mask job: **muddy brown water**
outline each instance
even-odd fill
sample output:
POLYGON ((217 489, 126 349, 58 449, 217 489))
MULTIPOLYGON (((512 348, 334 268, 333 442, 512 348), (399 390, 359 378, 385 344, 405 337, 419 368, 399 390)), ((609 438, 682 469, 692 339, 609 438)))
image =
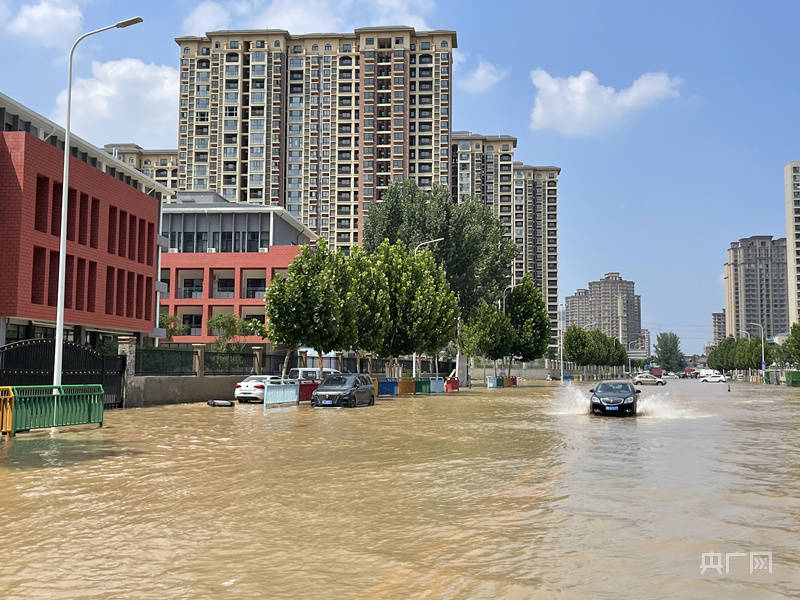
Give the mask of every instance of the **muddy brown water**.
POLYGON ((107 412, 105 428, 86 427, 28 433, 0 442, 0 597, 17 599, 306 598, 360 599, 695 598, 762 599, 800 597, 800 390, 743 384, 731 386, 672 380, 664 389, 645 388, 639 418, 611 419, 586 415, 588 386, 541 384, 510 390, 474 390, 456 395, 402 398, 359 409, 264 408, 252 404, 220 409, 194 404, 107 412), (751 552, 772 552, 772 574, 763 567, 749 572, 751 552), (719 556, 722 568, 702 571, 704 552, 719 556))

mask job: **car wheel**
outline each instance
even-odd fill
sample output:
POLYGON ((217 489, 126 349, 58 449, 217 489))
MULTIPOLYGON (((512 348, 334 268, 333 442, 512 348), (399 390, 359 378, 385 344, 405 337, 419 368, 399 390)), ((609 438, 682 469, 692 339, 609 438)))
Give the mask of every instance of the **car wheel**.
POLYGON ((354 395, 354 397, 350 398, 348 402, 348 407, 353 408, 355 408, 357 405, 357 400, 354 395))
POLYGON ((368 405, 371 406, 373 406, 375 403, 375 399, 374 395, 371 395, 370 400, 368 405))

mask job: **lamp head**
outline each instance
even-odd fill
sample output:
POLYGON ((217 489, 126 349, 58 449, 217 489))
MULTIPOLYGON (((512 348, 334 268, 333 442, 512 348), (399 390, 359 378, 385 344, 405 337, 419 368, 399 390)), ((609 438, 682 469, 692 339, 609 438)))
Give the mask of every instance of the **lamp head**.
POLYGON ((115 28, 123 28, 131 26, 142 22, 144 20, 138 16, 136 17, 130 18, 119 22, 115 24, 115 28))

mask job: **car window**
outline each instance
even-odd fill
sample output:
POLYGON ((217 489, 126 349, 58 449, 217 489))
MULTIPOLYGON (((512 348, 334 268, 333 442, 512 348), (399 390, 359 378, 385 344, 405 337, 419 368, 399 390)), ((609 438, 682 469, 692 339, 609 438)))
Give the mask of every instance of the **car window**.
POLYGON ((630 392, 629 384, 622 382, 604 382, 599 385, 597 389, 598 393, 625 393, 630 392))
POLYGON ((323 385, 328 386, 343 386, 347 385, 351 382, 351 378, 343 375, 329 375, 324 379, 323 385))
POLYGON ((250 376, 246 378, 242 381, 248 382, 249 381, 263 381, 268 378, 262 376, 250 376))

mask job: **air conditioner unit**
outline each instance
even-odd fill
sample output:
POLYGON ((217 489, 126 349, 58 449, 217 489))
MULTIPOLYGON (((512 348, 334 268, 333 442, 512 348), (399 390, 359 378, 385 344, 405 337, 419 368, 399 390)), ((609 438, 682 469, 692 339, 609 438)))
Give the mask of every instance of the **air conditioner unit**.
POLYGON ((211 248, 207 248, 207 253, 216 253, 216 248, 210 247, 211 248))
POLYGON ((267 247, 260 247, 258 251, 261 252, 265 253, 269 252, 269 248, 267 247))
POLYGON ((172 247, 170 248, 169 249, 169 253, 178 253, 180 249, 172 247))

